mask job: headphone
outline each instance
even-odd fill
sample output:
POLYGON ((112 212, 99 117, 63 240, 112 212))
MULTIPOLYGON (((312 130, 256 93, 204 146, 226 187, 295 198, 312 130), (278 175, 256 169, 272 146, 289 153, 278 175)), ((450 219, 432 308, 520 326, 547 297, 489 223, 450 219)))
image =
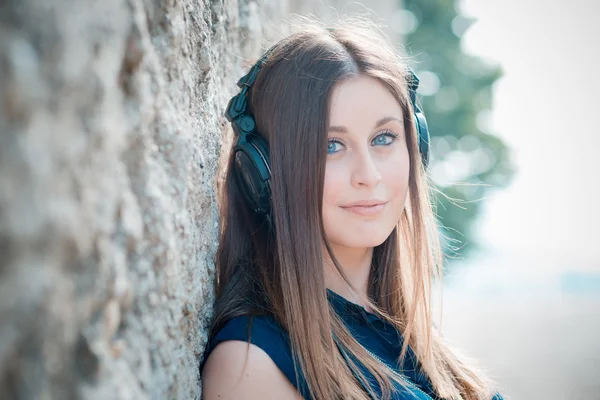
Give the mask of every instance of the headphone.
MULTIPOLYGON (((271 188, 270 182, 271 174, 268 145, 267 141, 257 133, 255 119, 248 110, 247 97, 249 91, 254 83, 259 72, 273 49, 270 49, 254 64, 247 74, 240 78, 236 85, 242 90, 229 101, 225 114, 226 118, 232 125, 234 132, 237 136, 237 140, 233 148, 234 156, 234 166, 236 178, 240 184, 244 197, 255 213, 269 216, 271 188)), ((410 78, 408 87, 414 114, 414 119, 418 136, 418 146, 425 169, 429 160, 429 147, 430 137, 426 119, 422 110, 416 102, 416 92, 420 81, 413 70, 409 68, 410 78)))

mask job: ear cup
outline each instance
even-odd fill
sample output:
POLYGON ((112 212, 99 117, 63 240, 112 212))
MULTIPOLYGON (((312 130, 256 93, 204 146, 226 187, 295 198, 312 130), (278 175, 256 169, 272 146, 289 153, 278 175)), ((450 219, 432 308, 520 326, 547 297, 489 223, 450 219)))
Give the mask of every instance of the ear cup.
POLYGON ((264 174, 268 173, 270 175, 271 171, 270 170, 270 164, 269 147, 267 141, 261 136, 253 134, 255 135, 248 135, 247 140, 249 141, 254 145, 262 159, 265 169, 264 174))
POLYGON ((269 213, 270 207, 270 197, 271 193, 270 182, 271 173, 268 161, 268 148, 265 141, 261 137, 254 135, 242 135, 234 148, 234 152, 235 174, 247 201, 255 212, 265 214, 269 213))
POLYGON ((414 114, 419 143, 419 149, 424 166, 427 167, 429 160, 429 146, 430 138, 428 129, 427 122, 424 115, 416 105, 415 106, 416 110, 414 114))
POLYGON ((429 150, 430 136, 426 119, 424 114, 417 102, 416 93, 419 86, 420 80, 411 68, 408 68, 409 75, 408 82, 409 95, 413 108, 413 112, 418 139, 418 145, 424 167, 427 168, 429 160, 429 150))

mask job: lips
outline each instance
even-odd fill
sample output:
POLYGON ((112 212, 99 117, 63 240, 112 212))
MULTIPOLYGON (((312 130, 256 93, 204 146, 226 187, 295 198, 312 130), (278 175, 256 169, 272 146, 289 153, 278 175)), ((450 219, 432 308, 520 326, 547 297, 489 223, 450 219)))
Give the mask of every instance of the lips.
POLYGON ((359 215, 366 216, 373 216, 377 215, 383 211, 387 202, 380 200, 363 200, 365 201, 360 201, 341 206, 345 210, 359 215))

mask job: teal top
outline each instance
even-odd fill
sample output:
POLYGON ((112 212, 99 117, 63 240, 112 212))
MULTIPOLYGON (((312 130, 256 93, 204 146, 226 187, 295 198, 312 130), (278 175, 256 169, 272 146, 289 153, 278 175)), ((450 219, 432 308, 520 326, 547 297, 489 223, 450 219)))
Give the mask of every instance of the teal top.
MULTIPOLYGON (((366 350, 400 374, 404 375, 409 383, 409 387, 398 387, 392 396, 393 400, 415 399, 428 400, 442 400, 436 393, 427 377, 421 370, 415 352, 409 347, 402 367, 396 365, 403 343, 403 337, 391 324, 366 310, 361 306, 351 302, 334 292, 327 289, 328 298, 333 307, 353 336, 366 350)), ((282 327, 272 317, 264 315, 255 317, 243 316, 234 318, 228 321, 222 328, 211 337, 204 353, 203 360, 207 359, 209 354, 219 343, 229 340, 247 341, 257 346, 266 352, 286 377, 297 389, 305 399, 310 399, 307 386, 301 371, 297 381, 288 335, 282 327)), ((377 394, 381 394, 381 389, 372 375, 368 373, 367 369, 361 366, 363 372, 377 394)), ((496 394, 492 400, 504 400, 500 394, 496 394)))

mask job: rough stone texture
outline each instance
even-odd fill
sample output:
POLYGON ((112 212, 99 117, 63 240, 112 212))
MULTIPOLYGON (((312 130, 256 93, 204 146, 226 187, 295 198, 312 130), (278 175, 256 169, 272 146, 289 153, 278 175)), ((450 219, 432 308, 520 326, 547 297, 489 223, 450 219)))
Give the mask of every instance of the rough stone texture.
POLYGON ((282 27, 262 21, 278 21, 285 2, 274 0, 249 1, 167 0, 4 0, 0 8, 0 399, 192 399, 200 397, 198 362, 204 346, 213 297, 212 285, 217 228, 214 182, 225 123, 222 113, 244 66, 243 60, 256 57, 271 33, 282 27))

